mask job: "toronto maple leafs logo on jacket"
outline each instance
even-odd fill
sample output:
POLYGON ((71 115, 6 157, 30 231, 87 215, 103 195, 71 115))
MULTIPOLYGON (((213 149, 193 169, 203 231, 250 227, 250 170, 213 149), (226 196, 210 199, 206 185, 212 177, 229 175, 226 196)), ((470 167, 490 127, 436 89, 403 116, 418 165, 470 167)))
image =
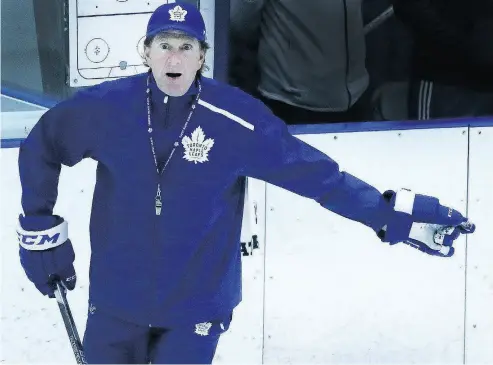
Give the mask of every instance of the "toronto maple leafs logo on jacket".
POLYGON ((205 139, 205 133, 199 125, 195 130, 190 137, 184 136, 182 140, 182 144, 185 150, 183 158, 188 161, 193 162, 196 164, 199 162, 202 163, 208 161, 208 154, 210 150, 214 144, 214 140, 211 138, 205 139))

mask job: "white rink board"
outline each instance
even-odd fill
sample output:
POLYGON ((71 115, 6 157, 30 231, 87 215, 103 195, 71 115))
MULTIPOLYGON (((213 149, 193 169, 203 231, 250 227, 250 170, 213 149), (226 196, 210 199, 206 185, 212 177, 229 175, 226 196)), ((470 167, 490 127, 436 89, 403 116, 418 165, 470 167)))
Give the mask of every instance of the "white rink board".
POLYGON ((491 236, 491 229, 493 225, 493 169, 491 159, 493 155, 493 128, 471 128, 470 137, 471 144, 470 151, 470 162, 469 215, 477 226, 477 231, 467 239, 467 298, 466 335, 466 363, 474 363, 493 364, 493 246, 491 236))
MULTIPOLYGON (((380 242, 372 230, 327 211, 314 202, 268 184, 267 190, 265 332, 264 363, 462 363, 464 342, 465 239, 458 240, 455 257, 448 259, 428 256, 405 245, 390 246, 380 242)), ((342 169, 372 184, 382 191, 406 186, 416 192, 433 195, 460 211, 465 211, 466 199, 468 137, 466 128, 454 129, 370 132, 316 135, 305 135, 300 137, 338 161, 342 169)))
POLYGON ((0 134, 3 139, 26 138, 31 130, 41 117, 47 110, 33 110, 31 111, 22 111, 2 112, 2 117, 0 128, 0 134))
POLYGON ((239 363, 262 364, 263 342, 263 323, 264 308, 263 304, 264 292, 264 259, 265 237, 265 192, 266 184, 261 180, 249 179, 249 188, 252 199, 257 202, 258 235, 259 248, 253 251, 252 256, 242 256, 242 287, 243 300, 235 310, 230 329, 221 337, 213 363, 228 364, 235 364, 239 363))

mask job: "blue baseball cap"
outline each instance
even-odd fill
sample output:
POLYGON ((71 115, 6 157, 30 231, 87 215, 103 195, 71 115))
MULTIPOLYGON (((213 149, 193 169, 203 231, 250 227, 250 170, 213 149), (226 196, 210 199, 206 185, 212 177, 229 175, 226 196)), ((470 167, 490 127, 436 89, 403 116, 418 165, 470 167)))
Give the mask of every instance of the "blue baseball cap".
POLYGON ((161 32, 171 30, 176 30, 181 31, 200 41, 205 41, 206 37, 206 30, 204 21, 200 12, 194 5, 186 3, 169 3, 160 6, 154 11, 149 20, 147 27, 146 37, 153 36, 161 32))

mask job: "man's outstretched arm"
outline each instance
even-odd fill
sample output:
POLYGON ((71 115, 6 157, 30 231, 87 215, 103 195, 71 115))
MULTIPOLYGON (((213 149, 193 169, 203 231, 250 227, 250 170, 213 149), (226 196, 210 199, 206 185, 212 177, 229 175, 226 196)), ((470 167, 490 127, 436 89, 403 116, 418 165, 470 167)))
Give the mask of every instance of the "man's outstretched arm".
POLYGON ((381 192, 371 185, 348 173, 340 170, 339 165, 327 155, 290 134, 285 124, 265 109, 258 117, 260 121, 256 135, 255 152, 251 153, 252 158, 245 174, 273 184, 302 196, 313 199, 325 208, 347 218, 361 223, 371 228, 382 241, 392 244, 400 242, 414 242, 413 247, 418 247, 428 253, 443 256, 450 256, 454 253, 450 246, 460 233, 467 233, 474 230, 474 226, 466 226, 467 219, 457 211, 441 205, 437 199, 433 197, 417 194, 405 189, 381 192), (443 237, 434 237, 436 232, 443 233, 443 237), (453 230, 446 230, 445 227, 453 227, 453 230))

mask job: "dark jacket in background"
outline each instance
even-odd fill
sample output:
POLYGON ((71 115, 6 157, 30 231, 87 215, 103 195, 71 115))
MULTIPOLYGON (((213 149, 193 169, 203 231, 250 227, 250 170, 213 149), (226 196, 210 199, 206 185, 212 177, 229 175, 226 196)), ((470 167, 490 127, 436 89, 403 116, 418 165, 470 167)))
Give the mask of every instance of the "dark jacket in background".
POLYGON ((493 91, 493 0, 393 0, 395 13, 412 31, 415 43, 412 64, 412 76, 416 79, 433 81, 447 85, 461 86, 475 90, 493 91))

